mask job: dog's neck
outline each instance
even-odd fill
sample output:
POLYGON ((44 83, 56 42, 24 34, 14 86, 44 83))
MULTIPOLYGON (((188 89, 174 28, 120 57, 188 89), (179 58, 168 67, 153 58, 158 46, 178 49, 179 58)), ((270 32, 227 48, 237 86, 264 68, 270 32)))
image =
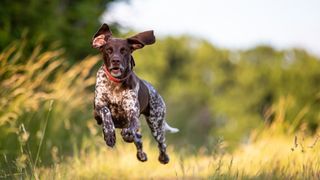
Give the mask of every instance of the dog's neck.
POLYGON ((122 83, 128 79, 132 74, 133 73, 132 69, 130 70, 124 78, 117 78, 112 76, 110 72, 109 72, 107 67, 105 66, 107 65, 103 65, 103 68, 106 75, 109 80, 116 83, 122 83))

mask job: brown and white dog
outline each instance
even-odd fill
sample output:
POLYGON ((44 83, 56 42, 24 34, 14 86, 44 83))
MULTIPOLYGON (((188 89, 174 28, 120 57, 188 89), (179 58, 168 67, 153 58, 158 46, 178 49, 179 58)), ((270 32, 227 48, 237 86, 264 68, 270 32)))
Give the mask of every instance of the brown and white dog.
POLYGON ((161 163, 165 164, 169 162, 169 158, 166 152, 165 135, 165 131, 174 132, 178 132, 178 129, 170 127, 165 120, 166 107, 162 98, 153 87, 147 82, 137 77, 133 70, 135 64, 132 56, 132 52, 143 47, 154 43, 155 39, 153 31, 146 31, 126 39, 114 38, 107 24, 103 24, 93 38, 92 47, 99 49, 103 56, 104 63, 97 73, 94 104, 94 115, 99 125, 102 124, 104 138, 108 146, 113 147, 116 141, 115 128, 121 128, 121 134, 123 139, 127 142, 134 142, 137 149, 137 158, 142 162, 147 161, 147 156, 142 147, 141 134, 139 133, 140 125, 139 118, 140 114, 144 115, 153 136, 158 143, 160 154, 158 159, 161 163))

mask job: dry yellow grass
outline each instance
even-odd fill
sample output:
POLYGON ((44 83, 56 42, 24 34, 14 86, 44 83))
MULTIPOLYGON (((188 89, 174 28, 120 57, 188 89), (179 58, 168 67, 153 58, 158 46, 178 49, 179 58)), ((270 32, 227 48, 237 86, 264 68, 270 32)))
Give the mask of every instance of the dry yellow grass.
POLYGON ((258 141, 246 144, 240 147, 232 153, 222 153, 207 155, 200 150, 198 153, 190 155, 182 154, 178 153, 180 147, 176 147, 175 151, 169 147, 169 153, 172 161, 167 165, 162 165, 157 160, 158 152, 156 146, 151 144, 147 141, 144 146, 149 158, 148 162, 144 163, 139 162, 135 156, 136 150, 132 144, 118 143, 114 149, 107 148, 99 137, 97 149, 83 150, 77 155, 66 160, 60 163, 56 163, 53 167, 36 169, 40 179, 47 177, 54 177, 54 179, 69 179, 73 178, 78 179, 209 179, 250 179, 254 178, 263 179, 320 179, 320 158, 318 154, 320 147, 316 138, 310 138, 296 139, 297 146, 295 146, 295 136, 274 135, 266 133, 258 141))

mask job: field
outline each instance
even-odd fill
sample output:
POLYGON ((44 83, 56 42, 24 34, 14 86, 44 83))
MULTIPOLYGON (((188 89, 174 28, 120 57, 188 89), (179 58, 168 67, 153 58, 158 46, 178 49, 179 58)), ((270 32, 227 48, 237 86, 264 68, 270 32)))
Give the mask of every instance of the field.
MULTIPOLYGON (((179 139, 170 139, 176 134, 168 134, 169 153, 171 160, 168 165, 161 165, 157 159, 158 153, 156 143, 147 135, 143 136, 145 151, 148 155, 148 162, 144 163, 139 162, 135 156, 136 151, 134 145, 123 143, 118 133, 117 146, 112 149, 107 147, 103 141, 101 130, 92 117, 92 95, 95 79, 94 74, 99 63, 99 57, 95 56, 89 57, 70 67, 64 61, 63 52, 58 50, 42 52, 40 47, 36 48, 26 61, 21 61, 24 43, 12 45, 0 54, 1 93, 0 110, 0 179, 161 179, 320 179, 319 132, 310 133, 302 122, 294 132, 297 125, 288 123, 284 119, 283 113, 286 109, 288 100, 285 98, 277 105, 275 121, 270 125, 267 124, 250 131, 250 136, 234 148, 229 148, 229 140, 218 139, 210 148, 205 145, 193 148, 191 143, 187 144, 179 143, 179 139)), ((296 118, 298 122, 305 110, 301 110, 296 118)), ((143 134, 149 134, 147 129, 144 125, 143 134)), ((186 133, 184 129, 180 129, 182 133, 186 133)))
POLYGON ((212 155, 205 155, 202 151, 196 152, 191 155, 185 155, 175 152, 170 148, 171 162, 167 165, 161 165, 157 160, 157 151, 154 146, 148 144, 146 150, 149 155, 149 160, 146 164, 138 162, 135 157, 135 149, 131 146, 121 144, 113 150, 106 148, 102 142, 99 150, 86 152, 82 151, 77 156, 73 157, 66 162, 54 164, 52 168, 36 169, 36 175, 43 179, 46 177, 54 177, 54 179, 69 179, 73 178, 80 179, 103 179, 107 178, 114 179, 209 179, 320 179, 320 159, 318 155, 319 148, 311 148, 307 147, 303 150, 299 147, 292 151, 294 144, 290 142, 290 139, 282 137, 272 137, 270 138, 262 139, 255 143, 249 145, 245 145, 238 149, 234 153, 218 152, 210 152, 212 155))
POLYGON ((68 157, 61 156, 58 151, 52 151, 53 164, 49 166, 43 166, 33 167, 30 163, 30 171, 25 171, 10 174, 9 172, 2 174, 2 178, 18 178, 23 177, 29 179, 114 179, 320 179, 320 159, 318 155, 319 150, 319 145, 317 145, 317 139, 311 138, 300 139, 295 142, 295 138, 269 134, 265 134, 259 140, 243 145, 231 153, 224 151, 223 146, 223 142, 215 149, 202 149, 191 154, 185 153, 181 150, 184 147, 174 147, 172 144, 168 151, 171 156, 171 162, 167 165, 162 165, 157 160, 158 152, 155 144, 145 141, 145 150, 148 154, 149 159, 146 163, 142 163, 137 160, 135 156, 135 149, 133 145, 120 143, 113 149, 106 147, 101 137, 95 136, 96 147, 82 147, 75 155, 68 157))

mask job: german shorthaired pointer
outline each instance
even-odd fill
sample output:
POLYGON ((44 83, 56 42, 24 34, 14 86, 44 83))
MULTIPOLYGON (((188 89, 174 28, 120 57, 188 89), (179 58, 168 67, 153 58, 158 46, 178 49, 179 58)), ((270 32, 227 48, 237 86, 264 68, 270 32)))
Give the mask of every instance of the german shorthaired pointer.
POLYGON ((108 146, 113 147, 116 141, 115 128, 121 128, 121 135, 125 142, 134 142, 137 149, 137 158, 142 162, 147 161, 147 156, 142 147, 141 135, 139 132, 140 125, 139 120, 140 113, 144 115, 151 130, 153 136, 158 143, 159 151, 160 149, 159 161, 164 164, 169 163, 169 158, 166 152, 165 135, 165 131, 173 132, 178 132, 178 129, 170 127, 165 120, 166 107, 164 101, 154 88, 147 82, 137 77, 133 70, 135 64, 131 53, 135 50, 142 48, 155 42, 153 31, 146 31, 126 39, 113 38, 110 30, 107 24, 103 24, 93 38, 92 46, 100 50, 103 56, 104 63, 97 73, 95 90, 94 111, 94 115, 99 125, 102 124, 104 138, 108 146))

